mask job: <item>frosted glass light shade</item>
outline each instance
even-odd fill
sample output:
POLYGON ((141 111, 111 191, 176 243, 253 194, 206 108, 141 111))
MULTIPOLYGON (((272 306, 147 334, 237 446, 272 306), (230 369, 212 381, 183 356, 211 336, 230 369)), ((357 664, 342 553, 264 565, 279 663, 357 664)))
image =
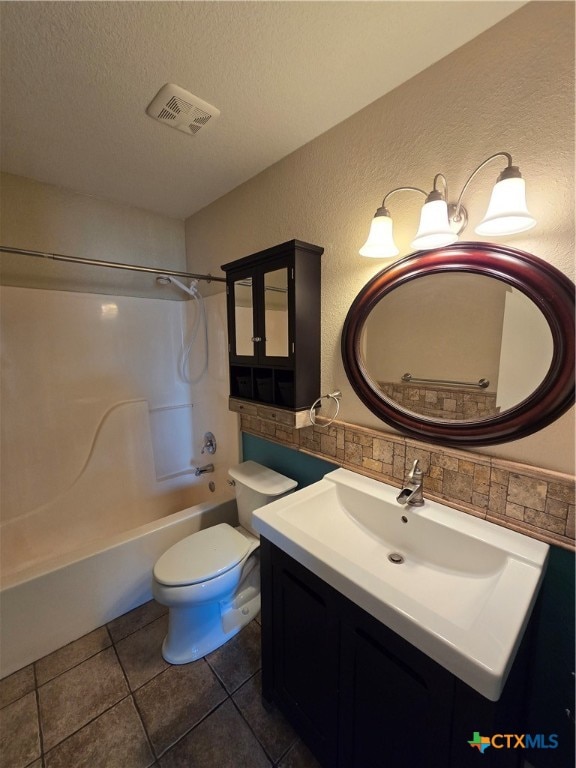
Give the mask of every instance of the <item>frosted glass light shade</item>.
POLYGON ((520 177, 500 179, 494 186, 488 208, 483 220, 475 229, 476 234, 494 236, 512 234, 528 230, 536 225, 536 220, 532 217, 527 208, 525 193, 525 181, 520 177))
POLYGON ((426 201, 421 211, 420 224, 416 236, 411 245, 416 249, 430 249, 449 245, 457 241, 458 237, 456 233, 450 227, 448 216, 448 209, 446 201, 441 199, 426 201))
POLYGON ((365 243, 359 251, 360 255, 367 257, 378 258, 390 258, 399 254, 399 250, 396 245, 393 238, 393 223, 385 208, 379 208, 372 221, 368 237, 365 243))

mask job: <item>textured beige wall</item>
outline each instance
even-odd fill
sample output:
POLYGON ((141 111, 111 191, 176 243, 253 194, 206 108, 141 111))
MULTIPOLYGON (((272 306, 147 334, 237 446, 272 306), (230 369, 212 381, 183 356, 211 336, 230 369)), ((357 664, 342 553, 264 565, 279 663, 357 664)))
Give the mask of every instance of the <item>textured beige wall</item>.
MULTIPOLYGON (((388 263, 361 258, 357 253, 366 236, 371 218, 387 190, 405 184, 431 189, 434 173, 444 172, 452 190, 459 190, 472 170, 489 155, 500 150, 510 151, 527 181, 529 206, 539 221, 537 227, 525 234, 507 238, 504 242, 542 257, 574 279, 574 5, 570 3, 540 2, 527 5, 473 41, 187 220, 186 243, 189 269, 219 273, 218 265, 295 237, 324 247, 322 289, 322 392, 339 387, 344 395, 340 413, 343 420, 376 427, 384 425, 361 404, 348 384, 340 358, 340 332, 350 304, 365 282, 388 263)), ((488 453, 562 471, 574 470, 574 420, 572 412, 532 437, 486 449, 488 453)), ((391 200, 401 255, 406 254, 417 225, 420 196, 407 194, 391 200)), ((480 221, 500 167, 496 162, 477 177, 465 199, 471 222, 480 221)), ((463 238, 476 239, 471 226, 463 238)))
MULTIPOLYGON (((49 252, 85 258, 180 270, 186 270, 184 226, 182 221, 10 174, 2 173, 0 177, 0 241, 3 246, 49 252)), ((87 291, 118 295, 138 295, 159 298, 182 298, 171 289, 158 289, 154 277, 120 270, 57 262, 22 255, 16 256, 1 254, 1 275, 3 284, 29 287, 87 291)))

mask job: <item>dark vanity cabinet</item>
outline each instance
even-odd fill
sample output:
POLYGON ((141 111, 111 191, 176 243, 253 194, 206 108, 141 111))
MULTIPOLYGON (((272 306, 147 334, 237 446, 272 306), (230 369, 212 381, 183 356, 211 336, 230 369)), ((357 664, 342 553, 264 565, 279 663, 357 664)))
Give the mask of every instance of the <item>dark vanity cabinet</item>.
POLYGON ((262 682, 264 699, 272 702, 285 714, 324 768, 425 768, 520 767, 523 750, 488 748, 482 755, 469 744, 476 732, 482 735, 523 733, 522 706, 526 649, 521 650, 499 703, 487 700, 434 661, 379 622, 273 544, 261 538, 262 599, 262 682))
POLYGON ((296 240, 287 242, 224 265, 222 269, 226 272, 231 406, 235 410, 249 412, 242 404, 253 403, 294 411, 308 409, 320 394, 320 285, 322 248, 296 240))

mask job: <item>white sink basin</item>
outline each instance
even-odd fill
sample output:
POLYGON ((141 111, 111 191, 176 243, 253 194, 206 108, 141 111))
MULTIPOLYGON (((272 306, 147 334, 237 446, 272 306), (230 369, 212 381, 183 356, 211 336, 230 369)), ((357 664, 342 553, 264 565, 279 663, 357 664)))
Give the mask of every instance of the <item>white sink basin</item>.
POLYGON ((549 546, 526 536, 428 500, 422 507, 401 506, 395 499, 400 490, 340 468, 318 482, 257 510, 254 514, 256 530, 325 581, 490 700, 499 698, 529 617, 545 568, 549 546), (400 555, 403 561, 395 564, 388 555, 400 555))

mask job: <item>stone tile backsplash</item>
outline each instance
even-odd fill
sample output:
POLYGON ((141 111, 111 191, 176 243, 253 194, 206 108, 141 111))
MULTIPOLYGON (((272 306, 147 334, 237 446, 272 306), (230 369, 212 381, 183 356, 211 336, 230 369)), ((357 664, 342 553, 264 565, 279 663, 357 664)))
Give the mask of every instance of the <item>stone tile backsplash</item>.
POLYGON ((395 486, 401 486, 414 460, 419 459, 425 478, 425 495, 467 513, 475 515, 549 543, 575 550, 575 480, 573 476, 487 456, 473 452, 431 445, 395 434, 336 421, 325 427, 319 417, 317 425, 294 430, 255 416, 241 415, 241 430, 277 442, 395 486))
POLYGON ((467 389, 460 389, 456 387, 445 387, 429 384, 418 384, 407 382, 387 382, 379 381, 378 385, 384 394, 399 405, 419 414, 430 417, 455 420, 483 418, 497 414, 499 410, 496 404, 496 393, 487 391, 471 392, 467 389))

